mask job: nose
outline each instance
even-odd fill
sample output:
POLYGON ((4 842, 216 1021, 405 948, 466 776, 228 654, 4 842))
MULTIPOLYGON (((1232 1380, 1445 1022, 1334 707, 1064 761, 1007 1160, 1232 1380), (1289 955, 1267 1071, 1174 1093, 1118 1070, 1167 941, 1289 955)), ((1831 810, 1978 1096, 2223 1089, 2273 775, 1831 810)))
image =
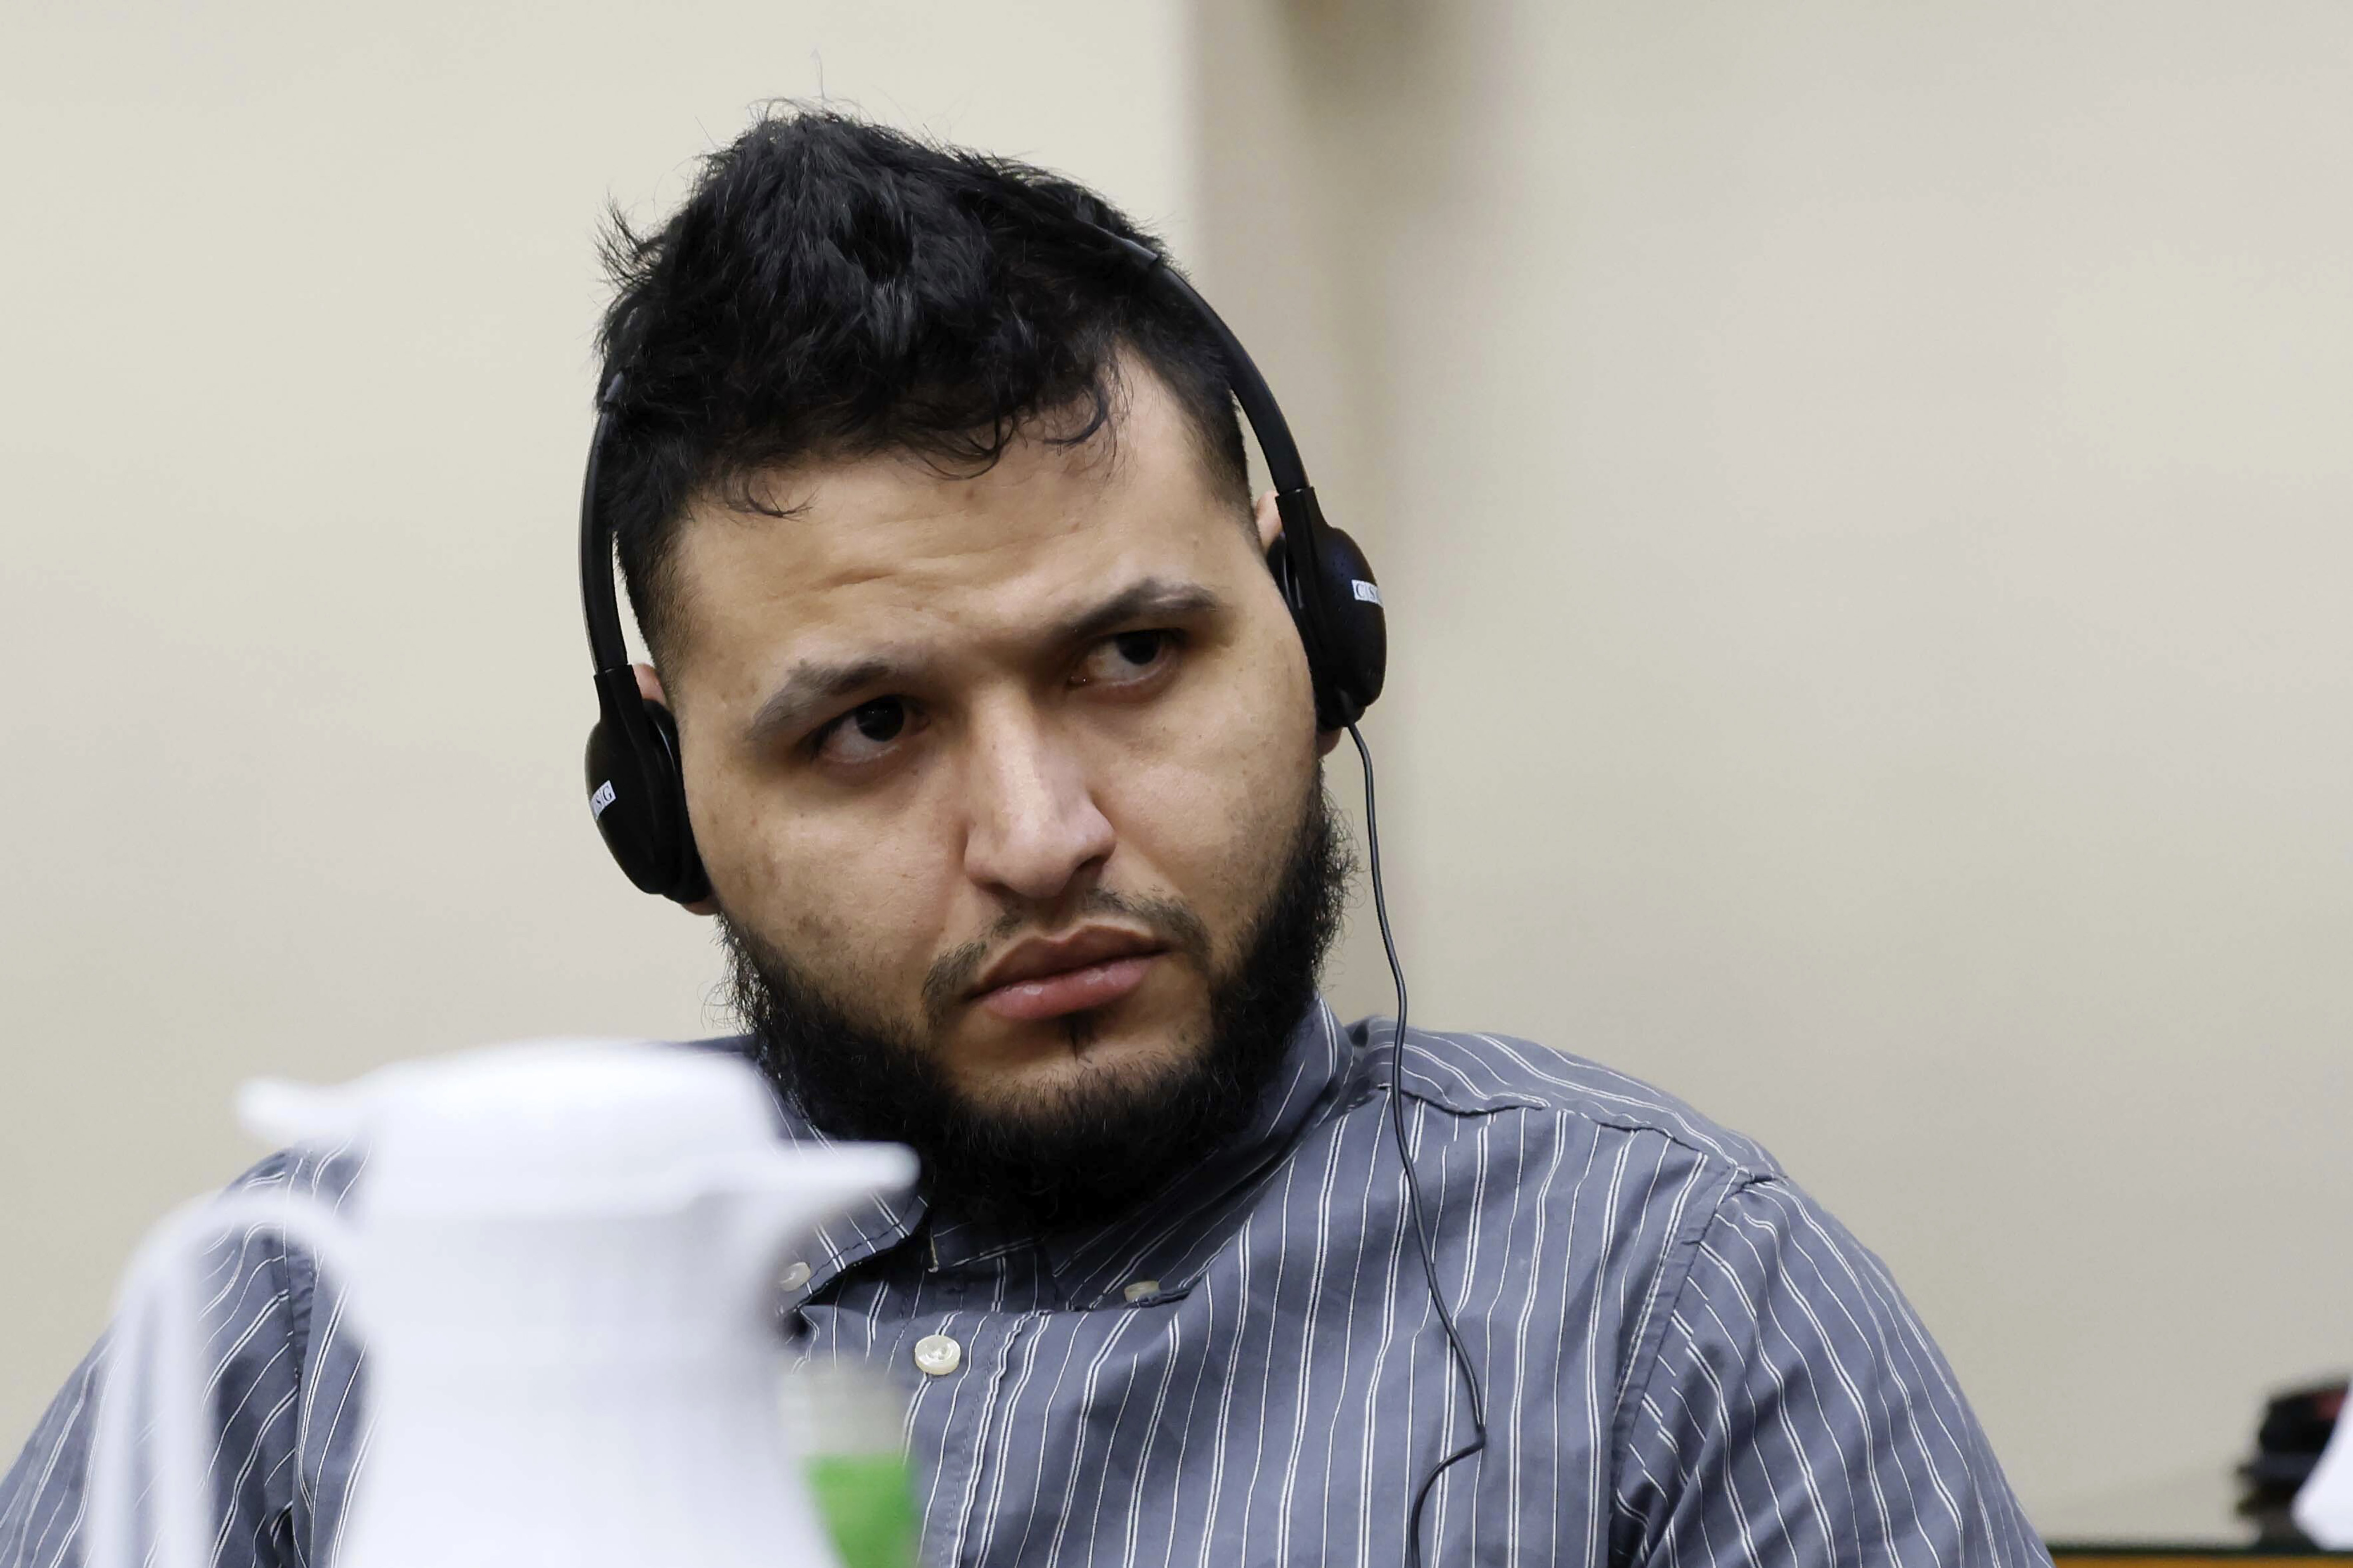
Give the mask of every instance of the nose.
POLYGON ((1109 857, 1116 838, 1112 825, 1097 806, 1082 759, 1025 704, 1022 710, 993 714, 975 725, 973 754, 968 775, 969 816, 965 851, 965 872, 975 883, 1029 902, 1051 902, 1109 857))

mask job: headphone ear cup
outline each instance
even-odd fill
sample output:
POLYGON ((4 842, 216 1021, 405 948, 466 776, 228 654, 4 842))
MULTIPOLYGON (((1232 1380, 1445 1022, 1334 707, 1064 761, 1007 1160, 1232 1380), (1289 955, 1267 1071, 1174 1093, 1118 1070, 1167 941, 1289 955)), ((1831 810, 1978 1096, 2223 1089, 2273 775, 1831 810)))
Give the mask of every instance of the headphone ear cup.
POLYGON ((1353 722, 1379 695, 1384 686, 1388 646, 1385 606, 1379 586, 1364 552, 1345 531, 1328 525, 1321 531, 1320 563, 1325 596, 1324 627, 1330 640, 1326 650, 1338 694, 1349 710, 1345 722, 1353 722))
POLYGON ((1381 691, 1385 679, 1387 640, 1385 610, 1379 588, 1365 553, 1345 531, 1320 521, 1315 528, 1319 574, 1314 583, 1293 584, 1285 542, 1279 538, 1267 555, 1268 563, 1282 591, 1308 656, 1319 731, 1337 730, 1356 721, 1381 691))
POLYGON ((675 717, 666 705, 649 701, 644 705, 663 752, 663 775, 669 788, 670 812, 670 880, 664 894, 681 904, 698 902, 710 897, 711 886, 695 841, 685 794, 681 753, 675 717))
POLYGON ((665 706, 637 699, 633 690, 626 700, 637 701, 644 717, 647 743, 631 744, 625 725, 606 712, 592 731, 585 751, 586 780, 591 814, 614 860, 639 890, 690 903, 709 897, 710 887, 693 840, 685 799, 675 721, 665 706))

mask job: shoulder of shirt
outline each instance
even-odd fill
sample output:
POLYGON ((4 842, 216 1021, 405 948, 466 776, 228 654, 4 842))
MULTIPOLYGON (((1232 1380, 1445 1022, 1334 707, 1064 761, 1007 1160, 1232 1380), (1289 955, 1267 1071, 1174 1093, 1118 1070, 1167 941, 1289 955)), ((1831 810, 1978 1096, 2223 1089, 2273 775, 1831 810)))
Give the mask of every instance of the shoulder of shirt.
MULTIPOLYGON (((1583 1122, 1606 1134, 1652 1133, 1749 1177, 1783 1179, 1784 1172, 1771 1154, 1753 1140, 1714 1121, 1672 1094, 1604 1065, 1523 1038, 1492 1033, 1429 1031, 1416 1027, 1408 1030, 1401 1089, 1409 1098, 1460 1117, 1531 1112, 1583 1122)), ((1356 1047, 1348 1070, 1361 1090, 1388 1083, 1394 1020, 1376 1016, 1346 1026, 1345 1036, 1356 1047)))
MULTIPOLYGON (((243 1237, 237 1244, 237 1267, 240 1278, 267 1277, 281 1310, 266 1317, 293 1347, 298 1364, 303 1361, 311 1331, 311 1300, 319 1279, 317 1264, 306 1249, 282 1235, 275 1235, 264 1220, 237 1226, 243 1237)), ((279 1150, 248 1169, 227 1185, 230 1193, 277 1194, 337 1210, 344 1209, 365 1166, 364 1154, 348 1144, 327 1147, 294 1147, 279 1150)))
POLYGON ((335 1208, 343 1206, 364 1165, 364 1157, 349 1145, 331 1147, 294 1147, 279 1150, 245 1171, 229 1184, 229 1191, 290 1192, 302 1197, 320 1200, 335 1208))

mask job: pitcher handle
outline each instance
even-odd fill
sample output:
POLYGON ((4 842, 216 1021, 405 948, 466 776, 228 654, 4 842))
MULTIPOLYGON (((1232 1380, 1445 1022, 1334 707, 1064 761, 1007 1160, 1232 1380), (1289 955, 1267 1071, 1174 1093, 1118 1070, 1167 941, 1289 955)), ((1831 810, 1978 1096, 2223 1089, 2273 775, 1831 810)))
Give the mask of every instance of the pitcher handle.
POLYGON ((128 1264, 115 1300, 113 1341, 100 1372, 91 1453, 88 1568, 138 1568, 132 1453, 135 1434, 132 1374, 153 1354, 155 1414, 152 1458, 156 1525, 154 1568, 211 1568, 210 1468, 206 1439, 197 1289, 204 1246, 223 1231, 244 1226, 274 1230, 300 1245, 345 1283, 347 1315, 357 1324, 364 1320, 350 1307, 356 1247, 348 1225, 315 1197, 248 1190, 195 1201, 176 1209, 147 1233, 128 1264))

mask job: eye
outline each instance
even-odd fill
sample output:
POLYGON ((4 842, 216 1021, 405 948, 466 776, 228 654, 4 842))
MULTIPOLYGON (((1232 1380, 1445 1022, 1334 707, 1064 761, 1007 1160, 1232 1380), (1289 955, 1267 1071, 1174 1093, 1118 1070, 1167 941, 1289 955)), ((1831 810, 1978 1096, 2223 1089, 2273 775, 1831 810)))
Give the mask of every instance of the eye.
POLYGON ((1109 686, 1130 685, 1151 679, 1173 663, 1180 642, 1178 633, 1166 629, 1148 629, 1119 633, 1103 639, 1090 648, 1071 680, 1073 685, 1100 684, 1109 686))
POLYGON ((916 714, 904 698, 884 697, 864 702, 820 729, 813 739, 813 750, 820 760, 851 765, 871 761, 883 754, 919 726, 916 714))

